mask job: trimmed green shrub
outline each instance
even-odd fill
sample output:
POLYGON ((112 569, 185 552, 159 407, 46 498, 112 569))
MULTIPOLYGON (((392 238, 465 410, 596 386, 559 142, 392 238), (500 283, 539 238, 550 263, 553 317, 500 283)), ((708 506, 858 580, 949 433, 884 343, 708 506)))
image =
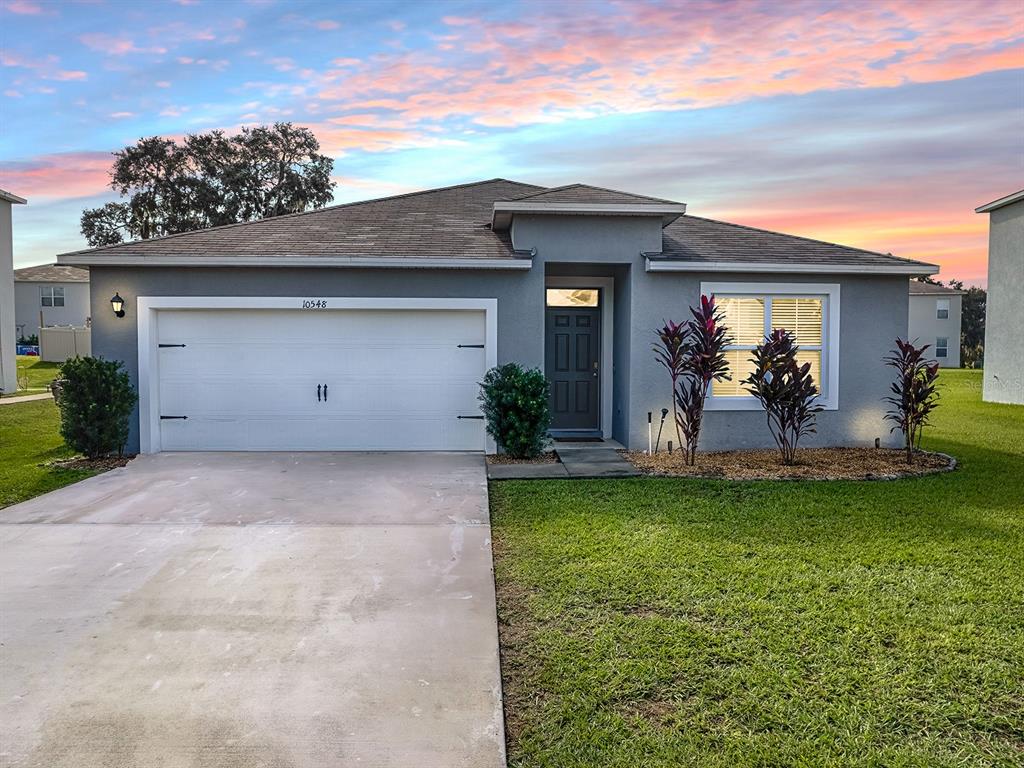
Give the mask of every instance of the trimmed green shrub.
POLYGON ((137 399, 137 395, 121 362, 94 357, 75 357, 65 362, 60 370, 61 388, 59 403, 62 437, 71 448, 82 453, 89 458, 97 458, 116 451, 122 455, 129 432, 129 419, 137 399))
POLYGON ((524 369, 514 362, 488 370, 481 385, 480 399, 486 422, 486 429, 504 453, 516 458, 533 458, 540 454, 544 449, 551 418, 549 407, 549 382, 539 369, 524 369))

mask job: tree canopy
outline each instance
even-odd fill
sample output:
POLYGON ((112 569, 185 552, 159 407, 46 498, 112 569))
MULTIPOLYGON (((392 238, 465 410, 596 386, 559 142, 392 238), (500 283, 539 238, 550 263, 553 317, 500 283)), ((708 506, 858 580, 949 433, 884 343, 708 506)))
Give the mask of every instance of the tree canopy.
POLYGON ((83 211, 80 230, 91 246, 107 245, 135 239, 145 239, 323 207, 333 199, 332 158, 319 153, 320 145, 311 130, 288 123, 245 128, 232 137, 219 130, 187 136, 180 142, 162 137, 145 138, 115 154, 110 185, 124 200, 83 211))

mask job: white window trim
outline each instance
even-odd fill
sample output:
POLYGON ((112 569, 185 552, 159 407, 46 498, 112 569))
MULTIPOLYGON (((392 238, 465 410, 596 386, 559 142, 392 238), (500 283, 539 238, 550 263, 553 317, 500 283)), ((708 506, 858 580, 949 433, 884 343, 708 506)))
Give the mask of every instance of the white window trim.
MULTIPOLYGON (((613 407, 613 368, 614 350, 613 346, 614 326, 614 277, 547 276, 545 280, 545 288, 588 288, 593 287, 601 289, 600 307, 601 313, 601 337, 602 353, 600 386, 601 390, 601 430, 603 439, 612 439, 613 407)), ((545 300, 543 310, 542 320, 546 318, 547 305, 545 300)), ((545 331, 544 336, 546 345, 547 335, 545 331)), ((542 321, 542 328, 547 327, 542 321)))
MULTIPOLYGON (((156 453, 162 450, 160 442, 159 394, 158 317, 159 311, 197 309, 303 309, 303 302, 312 298, 326 300, 330 309, 308 311, 323 312, 354 309, 458 310, 481 311, 485 312, 485 371, 497 366, 497 318, 498 300, 491 298, 418 298, 280 297, 173 297, 169 296, 151 297, 137 297, 137 328, 140 453, 156 453)), ((487 435, 482 449, 494 454, 497 449, 493 438, 487 435)))
MULTIPOLYGON (((811 298, 816 297, 826 297, 826 302, 823 308, 825 315, 822 360, 822 371, 827 389, 817 402, 827 410, 839 410, 840 310, 840 285, 820 283, 781 283, 701 282, 701 295, 730 296, 773 296, 780 295, 811 298)), ((752 396, 740 397, 716 397, 710 394, 704 407, 708 411, 761 411, 762 407, 759 401, 752 396)))
POLYGON ((951 303, 949 299, 940 299, 942 298, 936 300, 936 319, 942 320, 949 319, 951 308, 951 303), (939 313, 943 311, 946 311, 946 316, 942 317, 939 313))
POLYGON ((50 308, 62 308, 66 306, 66 293, 63 286, 43 285, 40 289, 40 306, 50 308), (57 306, 56 301, 58 291, 60 292, 61 304, 57 306), (49 299, 50 304, 43 303, 43 299, 49 299))

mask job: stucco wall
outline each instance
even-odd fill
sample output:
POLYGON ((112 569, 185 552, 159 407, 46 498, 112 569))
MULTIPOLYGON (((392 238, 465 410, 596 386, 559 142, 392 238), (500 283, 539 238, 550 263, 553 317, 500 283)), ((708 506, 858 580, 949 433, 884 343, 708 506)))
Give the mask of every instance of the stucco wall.
POLYGON ((985 401, 1024 404, 1024 275, 1024 200, 998 209, 990 213, 990 236, 983 395, 985 401))
MULTIPOLYGON (((893 345, 896 336, 905 334, 908 310, 906 277, 856 277, 821 275, 767 275, 772 282, 795 282, 838 283, 840 287, 840 321, 839 410, 819 413, 817 431, 800 444, 810 446, 873 445, 876 436, 885 445, 898 445, 898 438, 889 436, 889 425, 883 421, 885 407, 881 400, 887 393, 892 372, 880 360, 893 345)), ((633 279, 632 349, 629 430, 631 447, 646 445, 646 414, 672 405, 668 377, 649 351, 654 337, 653 332, 666 318, 678 321, 688 316, 687 308, 698 302, 702 282, 762 282, 766 276, 726 274, 643 273, 643 279, 633 279)), ((704 450, 770 447, 774 445, 762 411, 707 411, 700 444, 704 450)))
MULTIPOLYGON (((136 299, 140 296, 262 296, 321 297, 437 297, 498 298, 498 364, 512 361, 543 368, 543 268, 526 272, 506 271, 312 269, 201 269, 91 267, 90 283, 93 305, 102 309, 93 316, 92 354, 124 362, 133 382, 137 385, 137 326, 136 299), (126 318, 116 318, 109 309, 109 299, 116 291, 125 299, 126 318)), ((138 413, 133 415, 128 450, 135 452, 139 449, 138 413)))
MULTIPOLYGON (((82 327, 90 315, 90 292, 88 283, 49 283, 18 281, 15 284, 15 326, 24 326, 23 334, 27 337, 38 334, 40 310, 43 314, 44 322, 47 326, 56 325, 70 325, 82 327), (61 307, 42 307, 41 302, 41 290, 43 286, 64 287, 65 305, 61 307)), ((105 301, 109 303, 110 293, 105 301)))
POLYGON ((17 379, 15 349, 15 319, 13 275, 12 214, 12 204, 6 200, 0 200, 0 390, 7 392, 17 391, 17 379))
MULTIPOLYGON (((133 379, 137 376, 136 298, 140 296, 202 296, 473 297, 498 299, 498 363, 513 361, 529 366, 544 367, 544 281, 546 275, 603 275, 615 277, 613 396, 612 436, 634 447, 646 447, 646 412, 671 406, 666 377, 651 353, 654 329, 666 318, 685 319, 688 306, 698 301, 700 281, 791 281, 783 277, 736 274, 694 275, 646 272, 640 252, 652 250, 652 239, 661 237, 658 221, 622 217, 615 222, 589 217, 523 217, 517 224, 516 247, 537 249, 533 269, 525 272, 508 271, 312 269, 92 268, 93 332, 93 354, 124 361, 133 379), (117 290, 126 300, 127 317, 118 320, 107 308, 108 298, 117 290)), ((869 278, 810 275, 792 278, 792 282, 828 282, 841 284, 841 317, 840 410, 820 414, 818 435, 808 439, 807 445, 872 444, 876 437, 896 445, 881 417, 890 374, 880 361, 898 335, 906 335, 908 317, 906 277, 869 278)), ((731 447, 767 447, 773 445, 761 412, 708 412, 702 446, 707 449, 731 447)), ((138 449, 137 418, 133 422, 129 448, 138 449)))
POLYGON ((936 358, 942 367, 960 368, 960 346, 962 311, 962 295, 909 295, 908 339, 917 340, 917 344, 929 344, 928 356, 935 356, 936 338, 943 337, 948 339, 948 354, 946 358, 936 358), (949 318, 939 319, 937 315, 937 299, 945 299, 949 301, 949 318))

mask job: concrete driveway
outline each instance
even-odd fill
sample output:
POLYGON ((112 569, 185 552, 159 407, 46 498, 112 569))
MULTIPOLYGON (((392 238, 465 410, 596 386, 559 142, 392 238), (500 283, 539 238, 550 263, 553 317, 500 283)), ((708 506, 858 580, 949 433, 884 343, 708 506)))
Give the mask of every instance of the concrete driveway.
POLYGON ((310 766, 488 767, 505 765, 494 594, 483 456, 462 454, 276 454, 165 454, 140 457, 126 467, 0 511, 0 654, 0 765, 90 768, 296 768, 310 766))

